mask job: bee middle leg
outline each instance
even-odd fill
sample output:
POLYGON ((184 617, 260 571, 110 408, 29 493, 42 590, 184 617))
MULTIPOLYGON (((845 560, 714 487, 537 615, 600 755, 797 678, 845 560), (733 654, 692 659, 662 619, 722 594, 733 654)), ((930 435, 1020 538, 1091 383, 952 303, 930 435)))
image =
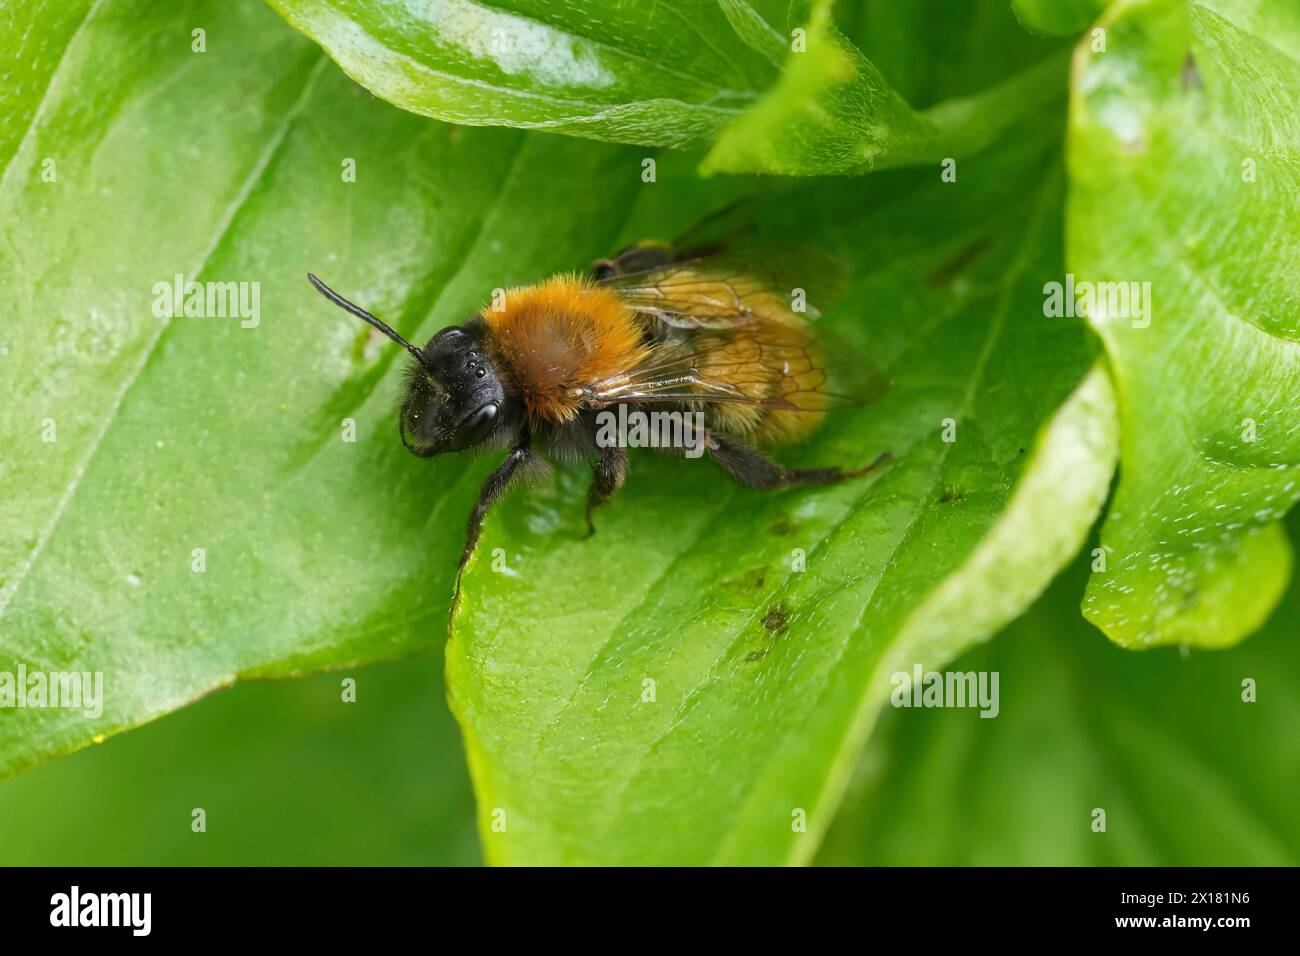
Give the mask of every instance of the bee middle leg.
POLYGON ((714 460, 736 480, 742 484, 758 490, 774 490, 802 486, 828 484, 870 473, 893 457, 886 451, 864 468, 846 469, 839 467, 788 469, 773 461, 757 451, 727 436, 711 432, 707 435, 705 445, 714 460))
POLYGON ((626 450, 621 447, 607 447, 601 449, 593 468, 594 476, 588 492, 586 515, 589 537, 595 534, 593 515, 595 509, 608 502, 623 484, 629 469, 629 460, 626 450))

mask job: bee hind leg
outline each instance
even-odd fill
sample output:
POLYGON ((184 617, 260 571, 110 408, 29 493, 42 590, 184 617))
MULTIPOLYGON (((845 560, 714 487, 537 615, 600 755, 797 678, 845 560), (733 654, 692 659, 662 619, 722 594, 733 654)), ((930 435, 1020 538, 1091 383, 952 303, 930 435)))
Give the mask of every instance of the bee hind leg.
POLYGON ((843 480, 868 474, 893 457, 887 451, 864 468, 848 469, 837 467, 799 469, 787 469, 755 450, 725 435, 709 433, 706 445, 713 459, 739 483, 758 490, 777 490, 794 487, 834 483, 843 480))
POLYGON ((593 468, 593 481, 589 488, 586 511, 586 516, 589 538, 596 533, 592 515, 596 509, 610 500, 623 484, 629 469, 629 462, 626 450, 621 447, 602 448, 593 468))

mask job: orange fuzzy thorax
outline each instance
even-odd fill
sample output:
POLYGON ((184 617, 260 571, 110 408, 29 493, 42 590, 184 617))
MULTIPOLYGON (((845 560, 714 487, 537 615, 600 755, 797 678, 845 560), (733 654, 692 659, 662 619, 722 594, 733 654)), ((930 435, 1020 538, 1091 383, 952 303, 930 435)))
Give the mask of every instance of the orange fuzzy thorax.
POLYGON ((586 386, 632 368, 644 358, 647 350, 634 314, 613 292, 571 276, 560 276, 539 284, 507 290, 500 310, 488 306, 480 314, 491 333, 497 356, 522 394, 530 418, 535 423, 569 423, 578 413, 586 386))

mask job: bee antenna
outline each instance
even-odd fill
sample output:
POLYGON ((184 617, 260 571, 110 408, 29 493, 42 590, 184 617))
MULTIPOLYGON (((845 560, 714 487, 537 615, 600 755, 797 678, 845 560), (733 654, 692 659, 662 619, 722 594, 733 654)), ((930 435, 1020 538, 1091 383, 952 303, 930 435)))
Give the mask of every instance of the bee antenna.
POLYGON ((317 291, 337 306, 368 323, 390 339, 403 347, 419 361, 423 366, 428 367, 423 353, 388 325, 377 317, 348 300, 329 287, 315 275, 309 272, 307 278, 317 291))

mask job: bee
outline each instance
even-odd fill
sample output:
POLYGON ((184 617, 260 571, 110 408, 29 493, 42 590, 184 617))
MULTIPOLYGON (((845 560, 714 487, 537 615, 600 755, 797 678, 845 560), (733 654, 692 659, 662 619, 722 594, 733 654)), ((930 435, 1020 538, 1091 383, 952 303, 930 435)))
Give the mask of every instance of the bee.
POLYGON ((508 449, 506 457, 484 482, 469 520, 458 568, 463 570, 477 543, 489 508, 512 486, 552 456, 592 461, 593 475, 586 502, 587 531, 594 534, 593 513, 615 495, 627 478, 630 462, 624 443, 601 441, 601 415, 620 405, 634 412, 673 410, 690 412, 682 443, 694 442, 737 482, 759 491, 825 484, 868 474, 890 458, 886 451, 865 467, 785 468, 753 446, 786 443, 806 437, 835 403, 828 386, 826 357, 805 317, 763 269, 710 251, 678 253, 668 243, 642 242, 598 262, 585 274, 563 274, 537 284, 514 288, 461 324, 444 328, 419 349, 378 318, 338 294, 311 273, 307 279, 328 300, 374 327, 413 356, 397 418, 402 444, 421 458, 482 447, 508 449))

